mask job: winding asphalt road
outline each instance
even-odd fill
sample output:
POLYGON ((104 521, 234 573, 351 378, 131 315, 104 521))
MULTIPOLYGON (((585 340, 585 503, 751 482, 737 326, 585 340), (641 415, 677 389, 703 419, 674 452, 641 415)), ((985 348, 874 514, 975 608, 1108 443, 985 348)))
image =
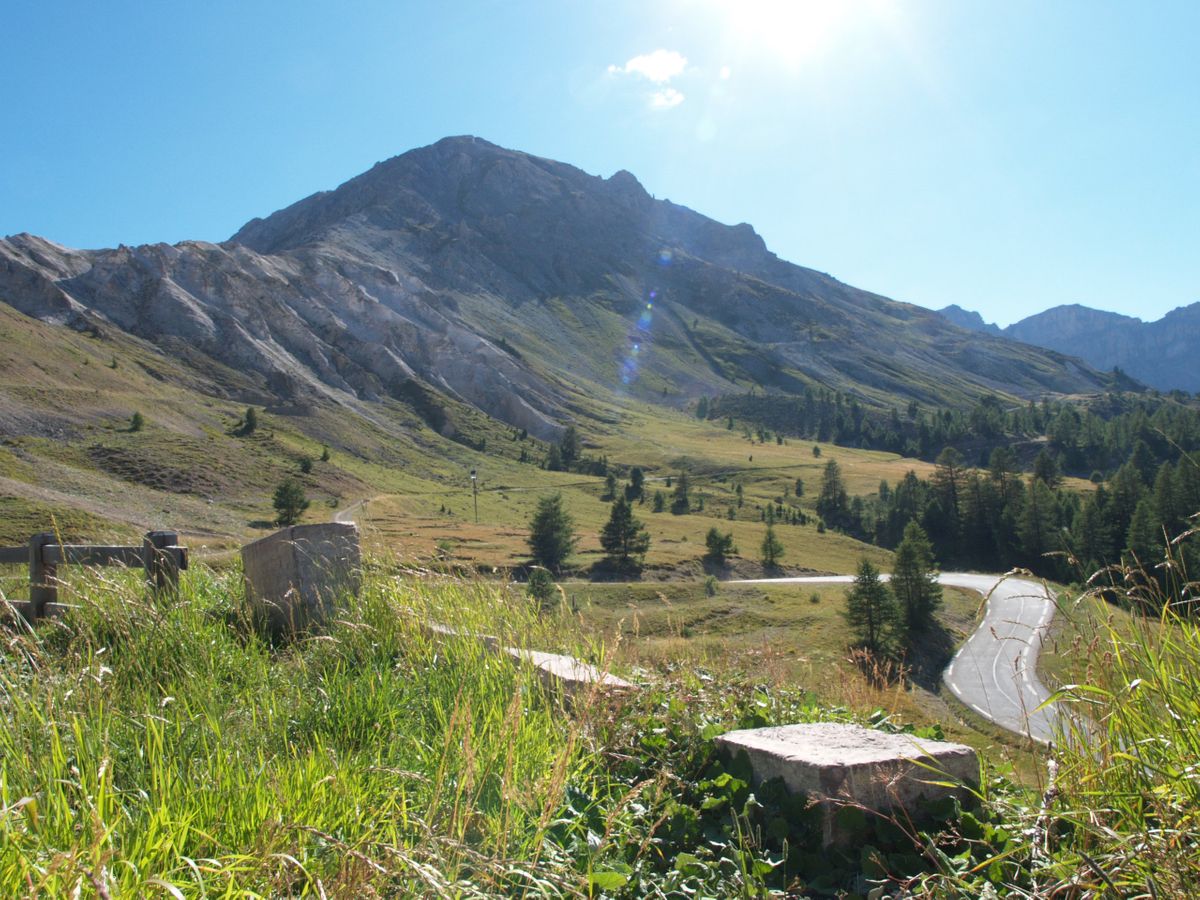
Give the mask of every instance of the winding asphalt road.
MULTIPOLYGON (((1044 585, 1024 578, 962 573, 940 573, 940 584, 974 590, 988 599, 982 621, 952 659, 942 676, 951 693, 981 716, 1006 729, 1044 743, 1054 739, 1060 713, 1055 704, 1042 705, 1051 695, 1037 677, 1036 664, 1044 636, 1055 611, 1053 599, 1044 585)), ((853 583, 853 576, 819 576, 748 580, 735 583, 787 583, 798 584, 853 583)))

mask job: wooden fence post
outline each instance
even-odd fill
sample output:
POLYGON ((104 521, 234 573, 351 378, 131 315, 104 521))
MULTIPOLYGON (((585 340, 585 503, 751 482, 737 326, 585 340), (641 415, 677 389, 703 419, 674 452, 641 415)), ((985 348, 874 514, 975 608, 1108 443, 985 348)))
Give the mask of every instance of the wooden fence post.
POLYGON ((42 550, 46 545, 54 543, 56 539, 54 533, 44 532, 31 536, 29 543, 29 570, 30 590, 29 619, 31 624, 44 615, 48 604, 57 602, 56 565, 45 563, 42 550))
POLYGON ((148 587, 155 593, 169 592, 171 596, 177 596, 179 579, 180 555, 177 550, 167 550, 176 546, 178 541, 178 533, 171 531, 153 531, 146 534, 143 541, 143 561, 148 587))

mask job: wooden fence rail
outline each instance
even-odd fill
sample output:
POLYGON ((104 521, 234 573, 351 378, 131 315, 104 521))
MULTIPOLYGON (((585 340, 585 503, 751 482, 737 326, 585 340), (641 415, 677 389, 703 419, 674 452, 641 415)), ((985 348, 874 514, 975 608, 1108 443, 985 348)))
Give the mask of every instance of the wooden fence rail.
POLYGON ((155 593, 174 593, 178 591, 179 573, 187 569, 188 559, 187 548, 178 545, 178 533, 171 531, 151 531, 145 535, 141 546, 109 546, 58 544, 54 533, 41 533, 33 535, 26 546, 0 548, 0 564, 27 564, 29 572, 30 598, 28 603, 18 602, 11 604, 32 623, 42 616, 59 612, 57 568, 61 565, 140 567, 144 569, 148 586, 155 593))

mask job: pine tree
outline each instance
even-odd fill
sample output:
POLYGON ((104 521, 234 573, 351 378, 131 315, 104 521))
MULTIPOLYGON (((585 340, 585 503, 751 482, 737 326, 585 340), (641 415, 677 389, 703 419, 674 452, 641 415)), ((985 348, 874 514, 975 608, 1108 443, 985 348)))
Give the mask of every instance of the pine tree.
POLYGON ((578 541, 572 519, 566 510, 560 492, 539 499, 535 512, 529 523, 530 532, 527 541, 534 562, 552 571, 558 571, 574 549, 578 541))
POLYGON ((761 547, 761 559, 764 567, 773 568, 777 565, 784 552, 784 548, 776 536, 773 523, 768 522, 761 547))
POLYGON ((860 562, 852 588, 847 592, 845 618, 861 646, 874 653, 880 652, 886 645, 896 620, 895 601, 890 590, 881 580, 877 569, 867 560, 863 558, 860 562))
POLYGON ((690 486, 688 477, 685 472, 681 472, 676 481, 675 484, 671 507, 671 512, 677 515, 689 513, 690 509, 690 498, 689 494, 690 486))
POLYGON ((625 490, 625 498, 631 502, 635 500, 644 501, 644 473, 641 468, 635 466, 630 471, 630 478, 629 483, 625 490))
POLYGON ((961 497, 964 474, 962 453, 951 447, 945 447, 937 458, 930 485, 932 502, 927 509, 924 517, 928 532, 946 556, 957 559, 959 555, 962 529, 961 516, 961 497))
POLYGON ((1132 518, 1128 531, 1126 543, 1130 555, 1148 572, 1161 559, 1166 539, 1161 522, 1161 518, 1157 513, 1152 498, 1147 496, 1140 501, 1132 518))
POLYGON ((1111 531, 1102 514, 1103 496, 1103 488, 1096 492, 1102 496, 1091 495, 1084 499, 1079 510, 1075 515, 1071 530, 1074 554, 1081 569, 1077 574, 1084 579, 1106 564, 1112 555, 1112 538, 1111 531))
POLYGON ((239 432, 243 436, 248 436, 254 433, 258 426, 258 416, 254 407, 248 407, 245 412, 239 432))
POLYGON ((573 463, 579 459, 581 450, 581 443, 577 430, 574 425, 567 427, 559 443, 560 453, 564 468, 569 470, 573 463))
POLYGON ((284 527, 294 525, 309 506, 309 501, 306 497, 303 486, 293 478, 287 478, 277 486, 273 498, 273 506, 277 513, 276 524, 284 527))
POLYGON ((1062 476, 1057 457, 1044 447, 1035 459, 1033 467, 1033 477, 1041 481, 1052 489, 1058 487, 1062 480, 1062 476))
POLYGON ((826 524, 832 527, 841 529, 847 527, 849 516, 849 498, 836 460, 830 459, 826 464, 823 473, 821 489, 816 502, 816 511, 826 524))
POLYGON ((917 522, 913 521, 905 528, 904 537, 896 551, 893 573, 890 586, 909 634, 926 629, 933 624, 935 614, 942 604, 942 589, 937 580, 937 573, 931 546, 926 534, 917 522))
POLYGON ((1055 567, 1053 562, 1045 558, 1045 554, 1062 549, 1058 540, 1058 505, 1053 492, 1039 479, 1034 479, 1030 485, 1018 525, 1018 537, 1025 566, 1044 574, 1051 574, 1055 567))
POLYGON ((705 558, 719 564, 724 564, 727 556, 737 552, 732 532, 722 533, 714 526, 708 530, 705 540, 706 550, 705 558))
POLYGON ((610 472, 606 475, 605 483, 605 487, 600 499, 604 501, 611 501, 616 498, 617 488, 617 480, 614 473, 610 472))
POLYGON ((613 502, 609 520, 603 527, 600 536, 600 543, 606 554, 607 560, 618 570, 639 569, 650 544, 649 534, 633 514, 629 502, 622 497, 613 502))
POLYGON ((540 613, 547 613, 553 610, 557 596, 557 588, 550 573, 544 568, 539 566, 532 569, 529 574, 526 589, 528 595, 537 602, 540 613))

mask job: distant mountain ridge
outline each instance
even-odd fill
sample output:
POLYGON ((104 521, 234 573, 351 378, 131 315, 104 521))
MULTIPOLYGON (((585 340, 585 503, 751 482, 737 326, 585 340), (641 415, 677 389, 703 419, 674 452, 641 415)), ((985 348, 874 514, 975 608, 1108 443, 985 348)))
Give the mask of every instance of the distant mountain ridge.
POLYGON ((1197 363, 1197 353, 1200 348, 1200 301, 1171 311, 1157 321, 1145 322, 1138 318, 1090 308, 1079 304, 1061 305, 1026 318, 1004 328, 985 322, 979 314, 952 304, 938 312, 957 326, 980 332, 997 335, 1079 357, 1101 371, 1109 371, 1116 367, 1145 384, 1163 391, 1178 389, 1194 392, 1200 391, 1200 367, 1197 363))
POLYGON ((25 233, 0 240, 0 298, 27 315, 83 330, 120 328, 204 373, 231 371, 224 390, 292 405, 399 403, 421 408, 433 428, 449 427, 436 410, 438 393, 541 437, 554 437, 572 417, 603 413, 615 393, 680 406, 701 395, 822 388, 845 392, 878 409, 908 398, 933 403, 965 403, 990 392, 1019 397, 1104 390, 1109 379, 1071 357, 957 329, 930 311, 853 288, 825 274, 780 260, 749 224, 725 225, 669 201, 653 199, 627 171, 606 178, 471 137, 456 137, 388 159, 332 191, 322 191, 264 218, 253 220, 220 245, 196 241, 79 251, 25 233))

